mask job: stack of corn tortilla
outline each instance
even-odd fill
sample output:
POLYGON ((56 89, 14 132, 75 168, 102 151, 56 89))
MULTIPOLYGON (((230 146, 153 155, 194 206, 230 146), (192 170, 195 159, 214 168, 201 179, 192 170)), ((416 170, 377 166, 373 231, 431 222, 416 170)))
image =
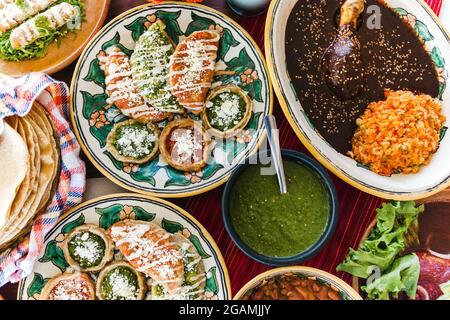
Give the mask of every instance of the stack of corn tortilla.
POLYGON ((23 117, 11 117, 6 119, 5 127, 0 137, 0 162, 2 166, 0 173, 0 252, 10 246, 24 235, 28 233, 36 216, 45 210, 56 188, 59 168, 59 161, 60 157, 56 134, 51 120, 43 107, 36 102, 27 116, 23 117))

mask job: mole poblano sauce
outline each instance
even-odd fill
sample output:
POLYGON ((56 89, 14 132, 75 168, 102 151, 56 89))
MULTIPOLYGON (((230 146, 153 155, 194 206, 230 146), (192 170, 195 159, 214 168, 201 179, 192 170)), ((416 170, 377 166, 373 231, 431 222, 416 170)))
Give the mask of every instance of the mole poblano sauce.
POLYGON ((287 68, 298 98, 310 121, 319 134, 340 153, 345 154, 351 150, 351 141, 356 129, 356 120, 371 102, 384 100, 384 89, 405 90, 427 94, 433 97, 439 96, 439 84, 435 65, 414 30, 392 10, 377 0, 365 0, 365 9, 375 4, 380 10, 380 28, 368 28, 367 21, 373 13, 364 11, 357 32, 361 45, 361 54, 365 69, 365 84, 363 90, 353 99, 342 101, 332 93, 325 82, 320 66, 320 62, 323 54, 336 37, 338 14, 342 1, 336 0, 300 0, 294 7, 287 22, 285 43, 287 68))

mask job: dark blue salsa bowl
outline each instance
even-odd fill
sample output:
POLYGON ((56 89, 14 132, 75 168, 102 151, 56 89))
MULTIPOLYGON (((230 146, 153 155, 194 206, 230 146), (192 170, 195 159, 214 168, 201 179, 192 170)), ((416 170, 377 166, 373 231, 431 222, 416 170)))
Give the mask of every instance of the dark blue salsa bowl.
POLYGON ((250 157, 235 168, 228 181, 225 187, 222 198, 222 215, 225 227, 232 240, 239 248, 243 252, 251 258, 261 263, 272 266, 282 266, 298 264, 316 255, 324 246, 332 236, 336 228, 338 217, 338 200, 335 187, 329 175, 321 165, 315 160, 302 153, 296 151, 283 149, 281 153, 284 160, 288 160, 293 161, 310 169, 322 182, 327 192, 330 210, 328 221, 320 238, 307 249, 295 255, 286 257, 273 257, 264 255, 257 252, 242 241, 236 231, 232 223, 229 202, 231 190, 243 171, 252 164, 260 163, 261 155, 270 155, 270 151, 262 151, 250 157))

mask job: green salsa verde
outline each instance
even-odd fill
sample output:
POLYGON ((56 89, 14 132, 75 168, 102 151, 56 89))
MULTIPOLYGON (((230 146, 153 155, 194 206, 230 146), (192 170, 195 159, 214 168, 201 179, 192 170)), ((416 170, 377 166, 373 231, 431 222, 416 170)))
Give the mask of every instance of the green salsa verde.
POLYGON ((68 250, 72 259, 76 261, 82 268, 87 268, 94 267, 100 264, 103 259, 105 255, 106 246, 105 241, 98 235, 87 231, 78 233, 72 236, 68 243, 68 250))
POLYGON ((236 126, 242 119, 246 111, 246 102, 243 97, 238 94, 231 92, 224 92, 219 94, 206 103, 206 113, 209 121, 212 127, 216 129, 221 131, 225 131, 230 129, 236 126))
POLYGON ((113 145, 121 155, 132 158, 137 159, 141 159, 149 155, 153 151, 155 144, 156 138, 154 132, 143 123, 132 123, 134 124, 129 124, 119 127, 115 133, 113 145))
POLYGON ((230 194, 230 211, 231 221, 238 235, 243 242, 258 253, 272 257, 287 257, 296 255, 304 251, 316 242, 322 234, 328 222, 330 207, 327 192, 323 183, 319 177, 308 168, 293 161, 283 161, 286 178, 288 194, 281 195, 276 175, 261 175, 262 165, 252 165, 245 169, 235 184, 230 194))
POLYGON ((105 276, 101 284, 101 290, 103 297, 107 300, 133 300, 137 298, 139 293, 139 287, 138 278, 134 271, 130 268, 125 266, 118 266, 108 272, 105 276))

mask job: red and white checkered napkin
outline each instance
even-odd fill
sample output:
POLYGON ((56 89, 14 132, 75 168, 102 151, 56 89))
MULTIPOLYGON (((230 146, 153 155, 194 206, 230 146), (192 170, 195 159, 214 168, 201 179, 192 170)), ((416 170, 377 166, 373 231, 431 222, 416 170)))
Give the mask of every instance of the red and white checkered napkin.
POLYGON ((47 208, 45 213, 38 216, 33 225, 30 235, 20 243, 8 250, 0 254, 0 287, 9 281, 16 282, 30 274, 34 264, 43 248, 45 236, 54 225, 60 215, 81 202, 86 187, 86 171, 84 162, 79 159, 80 147, 68 121, 69 115, 69 91, 67 85, 63 82, 56 81, 47 75, 40 73, 32 73, 20 78, 12 78, 0 75, 0 135, 3 129, 3 118, 14 115, 24 116, 29 112, 35 100, 43 105, 49 114, 55 126, 59 138, 61 153, 61 170, 57 189, 51 203, 47 208))

